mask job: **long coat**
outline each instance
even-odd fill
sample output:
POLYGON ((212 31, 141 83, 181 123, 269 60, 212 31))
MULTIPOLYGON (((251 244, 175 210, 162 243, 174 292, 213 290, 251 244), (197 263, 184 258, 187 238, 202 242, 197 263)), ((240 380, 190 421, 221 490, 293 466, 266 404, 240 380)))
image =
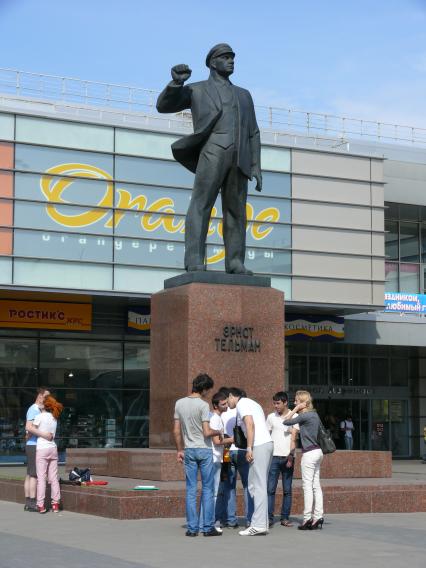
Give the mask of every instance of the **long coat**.
MULTIPOLYGON (((192 172, 196 172, 199 156, 202 148, 207 141, 222 113, 222 104, 218 90, 213 79, 210 76, 208 80, 186 85, 177 85, 173 82, 169 83, 159 96, 157 102, 157 110, 161 113, 174 113, 187 109, 191 109, 194 130, 193 134, 183 137, 172 144, 172 151, 175 159, 192 172)), ((256 119, 252 97, 248 91, 233 85, 237 98, 238 105, 239 135, 239 140, 237 156, 237 166, 246 177, 251 179, 254 169, 260 169, 260 134, 256 119)))

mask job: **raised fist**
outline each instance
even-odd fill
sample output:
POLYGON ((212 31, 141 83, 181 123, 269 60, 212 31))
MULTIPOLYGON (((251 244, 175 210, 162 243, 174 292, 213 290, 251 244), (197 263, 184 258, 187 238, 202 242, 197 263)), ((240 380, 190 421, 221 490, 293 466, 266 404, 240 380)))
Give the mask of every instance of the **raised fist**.
POLYGON ((179 64, 174 66, 171 70, 171 74, 173 79, 176 83, 183 84, 184 82, 188 80, 192 73, 192 70, 185 64, 179 64))

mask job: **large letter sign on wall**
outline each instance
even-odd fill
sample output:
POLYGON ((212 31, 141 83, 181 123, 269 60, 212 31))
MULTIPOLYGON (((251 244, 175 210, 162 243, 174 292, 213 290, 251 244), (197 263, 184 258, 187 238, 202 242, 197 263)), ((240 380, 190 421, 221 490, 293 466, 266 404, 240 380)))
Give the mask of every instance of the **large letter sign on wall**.
POLYGON ((92 304, 86 304, 60 303, 5 300, 0 300, 0 327, 11 328, 41 329, 85 331, 90 331, 92 326, 92 304))
MULTIPOLYGON (((49 204, 46 208, 47 216, 58 225, 64 228, 83 228, 102 223, 103 229, 117 229, 125 217, 127 211, 143 212, 137 219, 141 235, 157 233, 160 238, 169 235, 175 240, 182 241, 185 230, 183 217, 176 214, 175 199, 166 195, 150 201, 147 195, 142 194, 132 195, 128 189, 115 188, 115 207, 118 211, 113 212, 114 202, 114 186, 111 175, 100 168, 88 164, 78 163, 63 163, 47 169, 40 181, 41 192, 49 204), (89 178, 106 181, 105 193, 94 206, 86 206, 85 210, 71 211, 60 204, 72 205, 72 186, 77 180, 70 177, 51 177, 59 175, 73 176, 77 178, 89 178)), ((281 220, 280 210, 276 207, 265 207, 257 211, 252 203, 247 203, 247 232, 250 239, 264 247, 270 246, 268 238, 274 230, 273 224, 281 220)), ((214 206, 208 232, 209 238, 223 239, 223 224, 221 219, 215 218, 219 214, 218 209, 214 206)), ((212 250, 207 260, 210 265, 224 260, 224 249, 212 250)))

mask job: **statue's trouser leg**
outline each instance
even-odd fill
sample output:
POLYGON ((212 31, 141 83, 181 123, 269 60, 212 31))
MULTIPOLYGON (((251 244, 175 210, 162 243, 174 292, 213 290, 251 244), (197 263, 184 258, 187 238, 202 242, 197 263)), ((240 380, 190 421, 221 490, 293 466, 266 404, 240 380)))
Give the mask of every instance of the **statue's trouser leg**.
POLYGON ((246 209, 248 180, 240 171, 234 162, 224 182, 222 189, 222 205, 224 225, 223 230, 226 255, 225 264, 226 271, 230 271, 237 266, 244 265, 246 241, 246 209))
POLYGON ((232 153, 214 144, 207 143, 201 152, 196 172, 190 205, 186 216, 185 233, 185 269, 204 265, 205 257, 205 245, 211 212, 221 186, 232 161, 232 153))

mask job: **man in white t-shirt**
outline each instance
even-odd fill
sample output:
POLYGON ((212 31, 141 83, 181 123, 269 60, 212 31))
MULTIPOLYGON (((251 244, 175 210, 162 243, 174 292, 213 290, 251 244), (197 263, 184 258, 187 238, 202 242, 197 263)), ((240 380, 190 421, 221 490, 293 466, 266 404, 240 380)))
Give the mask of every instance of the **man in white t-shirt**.
POLYGON ((345 446, 346 450, 353 450, 353 436, 354 426, 351 415, 349 413, 345 419, 340 424, 340 429, 344 434, 345 446))
MULTIPOLYGON (((218 500, 223 503, 221 509, 221 516, 222 526, 231 529, 239 529, 239 525, 236 513, 236 492, 237 476, 239 474, 243 488, 244 496, 244 504, 246 527, 250 525, 253 512, 253 500, 248 490, 248 484, 249 464, 246 459, 246 449, 240 449, 232 442, 229 453, 230 461, 227 478, 220 484, 218 500)), ((237 413, 237 409, 229 407, 221 416, 225 435, 229 437, 233 437, 233 430, 236 423, 237 413)), ((220 389, 228 399, 229 393, 229 388, 225 387, 220 389)), ((245 397, 246 395, 245 391, 241 391, 245 397)))
POLYGON ((284 426, 283 422, 289 413, 287 392, 279 391, 273 397, 273 404, 275 411, 268 415, 266 422, 274 443, 273 456, 268 477, 268 499, 269 525, 272 526, 274 522, 275 498, 280 473, 282 477, 283 497, 281 511, 281 525, 287 527, 293 526, 290 520, 290 516, 292 500, 292 484, 294 469, 294 460, 297 434, 299 430, 299 425, 292 426, 284 426))
POLYGON ((237 409, 237 425, 240 425, 247 439, 246 459, 249 464, 248 489, 253 499, 254 509, 250 526, 245 530, 238 532, 242 536, 254 536, 268 533, 268 506, 267 479, 273 451, 273 444, 271 436, 266 424, 265 416, 262 408, 258 403, 251 399, 243 396, 241 389, 233 387, 229 389, 228 406, 237 409))

